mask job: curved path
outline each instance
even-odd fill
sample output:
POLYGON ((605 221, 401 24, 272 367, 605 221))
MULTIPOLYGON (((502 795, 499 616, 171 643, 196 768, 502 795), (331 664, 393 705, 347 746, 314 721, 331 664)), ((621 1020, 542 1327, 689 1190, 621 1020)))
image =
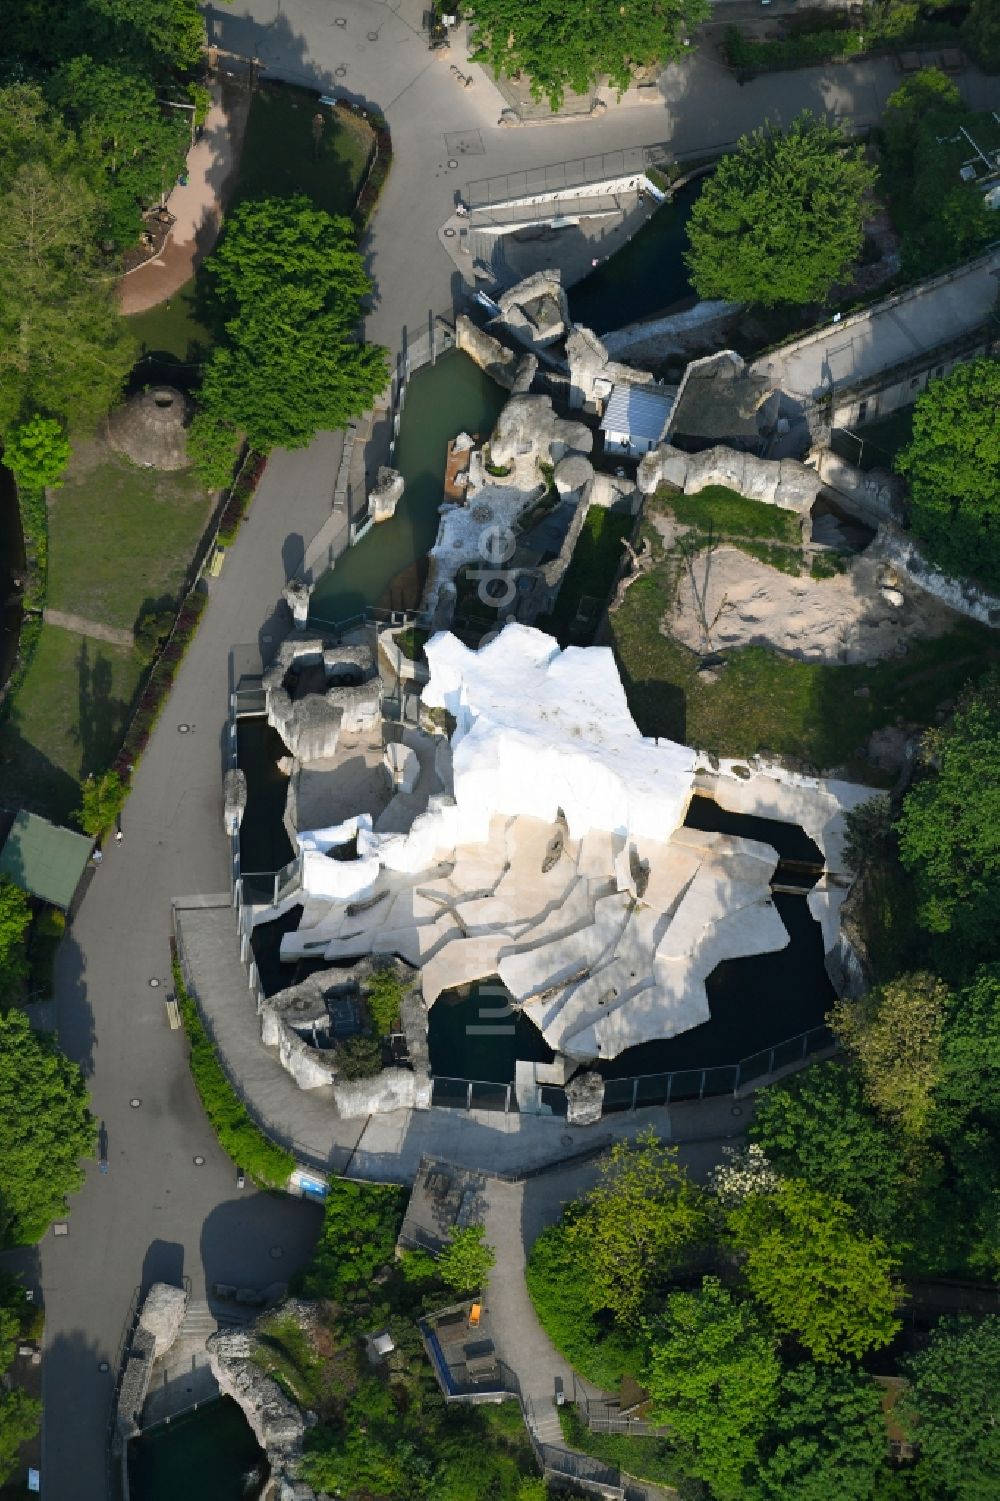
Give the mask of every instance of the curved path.
MULTIPOLYGON (((111 1171, 102 1177, 92 1164, 63 1238, 48 1235, 36 1252, 19 1258, 30 1281, 41 1283, 47 1308, 43 1484, 49 1501, 105 1501, 104 1436, 112 1378, 98 1372, 99 1361, 114 1361, 124 1317, 136 1284, 187 1274, 197 1300, 214 1280, 265 1284, 307 1256, 317 1223, 317 1211, 294 1201, 236 1190, 230 1165, 214 1143, 189 1079, 182 1036, 167 1027, 162 1000, 169 971, 170 902, 178 893, 219 893, 228 887, 228 845, 221 832, 221 780, 229 646, 275 635, 268 607, 301 560, 305 545, 329 514, 340 438, 326 433, 307 452, 274 454, 246 525, 211 588, 210 604, 135 778, 124 821, 125 836, 96 873, 58 956, 55 1016, 62 1044, 87 1070, 97 1116, 107 1124, 111 1171)), ((403 325, 422 326, 429 312, 451 308, 453 270, 435 240, 465 179, 670 138, 687 148, 725 143, 775 109, 786 118, 807 103, 871 116, 895 80, 886 63, 781 75, 738 91, 729 76, 698 58, 663 75, 664 108, 614 108, 602 121, 498 131, 499 98, 477 68, 473 89, 460 89, 443 63, 428 52, 418 29, 423 0, 400 0, 398 9, 359 0, 254 0, 247 6, 208 12, 223 45, 262 56, 275 74, 329 88, 342 80, 354 97, 383 104, 393 129, 397 158, 368 247, 379 296, 367 332, 397 351, 403 325)), ((379 1151, 399 1151, 389 1131, 379 1151)))

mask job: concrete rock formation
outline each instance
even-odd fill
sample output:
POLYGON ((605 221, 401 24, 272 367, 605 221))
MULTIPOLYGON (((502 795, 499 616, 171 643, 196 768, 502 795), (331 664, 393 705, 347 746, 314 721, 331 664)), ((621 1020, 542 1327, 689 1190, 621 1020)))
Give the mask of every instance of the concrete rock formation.
POLYGON ((224 782, 224 807, 223 816, 225 833, 232 835, 239 830, 247 803, 247 783, 245 774, 240 768, 232 768, 226 771, 224 782))
POLYGON ((373 521, 377 524, 392 518, 404 491, 404 481, 402 475, 394 469, 387 466, 380 466, 377 473, 375 488, 367 495, 373 521))
POLYGON ((614 384, 624 381, 633 385, 652 382, 652 375, 620 363, 611 358, 604 342, 588 328, 577 324, 566 339, 566 354, 569 365, 570 383, 569 403, 571 407, 595 412, 610 393, 614 384))
POLYGON ((299 580, 292 580, 287 583, 282 592, 282 596, 289 607, 296 630, 304 630, 308 621, 309 607, 312 591, 312 585, 299 580))
MULTIPOLYGON (((232 1397, 240 1407, 259 1444, 267 1456, 271 1471, 268 1495, 278 1501, 316 1501, 315 1492, 296 1476, 302 1455, 304 1434, 317 1420, 312 1413, 304 1412, 289 1399, 278 1385, 253 1359, 258 1341, 253 1331, 221 1330, 208 1338, 207 1347, 211 1369, 222 1395, 232 1397)), ((299 1316, 300 1305, 288 1303, 282 1311, 289 1316, 299 1316)), ((308 1319, 308 1310, 302 1307, 302 1320, 308 1319)))
POLYGON ((509 391, 513 388, 520 361, 514 351, 473 322, 466 314, 459 314, 456 323, 456 346, 467 355, 500 386, 509 391))
POLYGON ((561 338, 569 325, 568 304, 559 268, 541 270, 529 276, 499 296, 500 315, 497 320, 515 337, 530 349, 545 348, 561 338))
POLYGON ((605 1081, 597 1072, 586 1072, 575 1075, 566 1086, 567 1118, 567 1125, 582 1126, 596 1124, 602 1117, 605 1088, 605 1081))
POLYGON ((135 395, 111 414, 108 420, 108 438, 111 445, 139 466, 167 471, 185 469, 189 464, 186 430, 190 416, 190 405, 183 393, 169 386, 155 386, 135 395))
POLYGON ((159 1358, 171 1347, 178 1335, 186 1313, 188 1298, 184 1288, 162 1283, 154 1283, 145 1297, 138 1324, 153 1337, 154 1357, 159 1358))
POLYGON ((276 659, 263 676, 268 723, 278 731, 292 756, 301 761, 321 759, 335 753, 341 732, 349 734, 372 730, 380 719, 381 685, 369 647, 327 646, 320 636, 295 635, 283 641, 276 659))
POLYGON ((690 495, 713 485, 722 485, 750 499, 793 511, 804 517, 809 514, 823 484, 816 470, 794 459, 770 460, 720 445, 695 455, 664 444, 643 457, 638 467, 637 484, 643 494, 652 494, 664 483, 690 495))
POLYGON ((589 455, 593 447, 593 432, 583 423, 560 418, 554 411, 550 397, 529 395, 512 397, 499 416, 490 443, 492 464, 502 468, 512 466, 514 483, 523 489, 530 489, 542 479, 540 464, 556 464, 572 452, 589 455))

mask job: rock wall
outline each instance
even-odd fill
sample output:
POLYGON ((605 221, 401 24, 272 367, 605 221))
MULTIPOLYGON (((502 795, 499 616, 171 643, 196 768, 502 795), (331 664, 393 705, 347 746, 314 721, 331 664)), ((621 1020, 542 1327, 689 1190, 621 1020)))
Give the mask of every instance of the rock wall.
POLYGON ((668 484, 690 495, 712 485, 725 486, 748 498, 808 516, 823 484, 816 470, 794 459, 769 460, 720 445, 696 454, 690 454, 668 445, 662 445, 645 456, 639 464, 637 481, 640 491, 650 495, 662 484, 668 484))
MULTIPOLYGON (((314 1414, 301 1411, 283 1392, 276 1382, 252 1360, 257 1338, 252 1330, 224 1330, 212 1335, 207 1343, 210 1366, 222 1394, 233 1398, 240 1407, 259 1444, 266 1453, 272 1471, 267 1496, 275 1501, 316 1501, 316 1493, 295 1475, 302 1454, 305 1431, 316 1422, 314 1414)), ((283 1312, 294 1313, 298 1305, 285 1304, 283 1312)))
POLYGON ((817 448, 809 456, 825 486, 832 490, 845 507, 868 523, 877 525, 881 521, 902 521, 904 511, 905 485, 901 478, 879 468, 865 471, 843 459, 827 448, 817 448))
POLYGON ((927 560, 915 539, 895 526, 887 525, 880 528, 874 547, 883 559, 908 577, 915 585, 957 612, 993 628, 1000 627, 1000 597, 991 594, 971 580, 961 580, 949 576, 927 560))
POLYGON ((465 353, 492 379, 504 389, 511 390, 515 382, 519 359, 517 354, 478 326, 465 314, 460 314, 456 321, 456 346, 465 353))

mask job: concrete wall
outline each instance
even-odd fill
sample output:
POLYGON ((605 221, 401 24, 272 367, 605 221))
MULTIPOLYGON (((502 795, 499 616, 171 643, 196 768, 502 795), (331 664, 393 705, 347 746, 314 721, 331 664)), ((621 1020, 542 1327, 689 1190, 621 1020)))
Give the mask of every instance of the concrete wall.
MULTIPOLYGON (((912 404, 933 380, 947 376, 957 367, 974 359, 989 355, 1000 342, 995 332, 984 330, 979 338, 966 349, 946 355, 931 352, 915 367, 911 364, 899 373, 887 371, 883 384, 871 383, 866 387, 836 394, 832 409, 832 426, 855 430, 863 425, 912 404)), ((863 441, 864 435, 862 430, 858 435, 863 441)))

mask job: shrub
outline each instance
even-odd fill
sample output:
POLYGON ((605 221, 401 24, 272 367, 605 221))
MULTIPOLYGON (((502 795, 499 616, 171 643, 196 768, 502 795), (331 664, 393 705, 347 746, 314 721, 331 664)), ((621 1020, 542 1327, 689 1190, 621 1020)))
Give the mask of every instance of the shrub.
POLYGON ((118 771, 111 769, 96 777, 92 775, 87 778, 81 790, 81 804, 75 816, 83 831, 92 837, 99 838, 110 828, 121 811, 127 796, 127 790, 118 771))
POLYGON ((372 1023, 379 1037, 388 1036, 399 1018, 405 988, 393 968, 387 966, 376 970, 365 986, 365 1000, 372 1023))
POLYGON ((367 1290, 377 1272, 394 1258, 394 1250, 408 1195, 406 1190, 396 1186, 361 1184, 342 1179, 333 1179, 330 1183, 324 1213, 324 1222, 313 1257, 301 1280, 301 1292, 305 1297, 342 1300, 367 1290))
POLYGON ((382 1050, 380 1042, 372 1037, 354 1036, 347 1038, 336 1046, 335 1057, 338 1077, 348 1080, 354 1080, 373 1076, 379 1073, 382 1067, 382 1050))
POLYGON ((172 963, 175 994, 190 1047, 189 1064, 196 1088, 210 1123, 223 1150, 259 1184, 266 1187, 285 1188, 296 1161, 292 1153, 270 1141, 253 1121, 226 1076, 203 1024, 195 1002, 187 989, 176 957, 172 963))
POLYGON ((607 1390, 616 1389, 624 1374, 638 1375, 644 1361, 636 1339, 612 1331, 607 1323, 599 1320, 592 1307, 591 1273, 581 1242, 571 1238, 566 1229, 574 1213, 571 1209, 562 1223, 543 1230, 530 1253, 525 1274, 527 1287, 537 1316, 546 1334, 565 1359, 586 1379, 607 1390))
POLYGON ((11 430, 4 446, 4 462, 13 474, 18 485, 27 490, 38 492, 48 487, 57 487, 69 461, 70 445, 59 422, 37 415, 29 421, 11 430))
POLYGON ((122 747, 115 759, 112 769, 125 781, 140 758, 175 678, 180 663, 193 636, 208 601, 207 593, 196 586, 186 597, 167 642, 147 679, 131 722, 126 732, 122 747))
POLYGON ((485 1243, 485 1229, 481 1226, 469 1226, 454 1233, 450 1242, 438 1258, 437 1269, 442 1281, 456 1292, 463 1293, 477 1292, 485 1286, 489 1273, 497 1260, 492 1247, 485 1243))
POLYGON ((401 653, 410 661, 417 661, 423 658, 423 648, 430 635, 428 631, 420 628, 411 626, 399 632, 396 637, 396 643, 401 653))

